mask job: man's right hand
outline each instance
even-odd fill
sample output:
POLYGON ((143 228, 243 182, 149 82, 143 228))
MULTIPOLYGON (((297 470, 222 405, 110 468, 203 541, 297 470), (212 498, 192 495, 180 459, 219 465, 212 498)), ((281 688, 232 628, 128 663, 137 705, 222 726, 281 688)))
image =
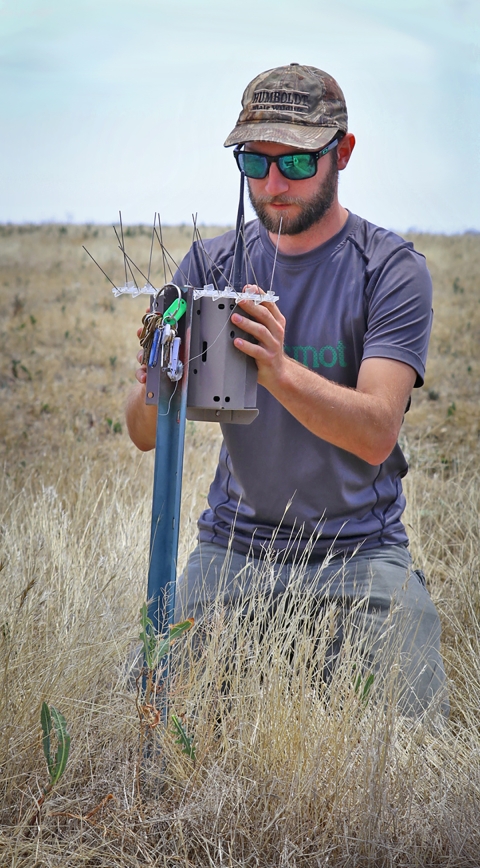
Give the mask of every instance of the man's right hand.
MULTIPOLYGON (((129 435, 134 444, 142 451, 149 451, 155 447, 156 437, 157 405, 146 405, 145 400, 145 386, 147 375, 147 367, 143 362, 143 351, 141 347, 137 354, 137 360, 141 366, 135 371, 136 384, 128 397, 125 409, 126 422, 129 435)), ((137 330, 137 337, 140 338, 142 327, 137 330)))
MULTIPOLYGON (((138 382, 143 385, 146 383, 147 373, 147 366, 143 362, 143 357, 144 353, 142 348, 137 353, 136 357, 141 367, 135 371, 135 376, 138 382)), ((142 332, 142 328, 137 329, 137 336, 139 339, 142 332)))

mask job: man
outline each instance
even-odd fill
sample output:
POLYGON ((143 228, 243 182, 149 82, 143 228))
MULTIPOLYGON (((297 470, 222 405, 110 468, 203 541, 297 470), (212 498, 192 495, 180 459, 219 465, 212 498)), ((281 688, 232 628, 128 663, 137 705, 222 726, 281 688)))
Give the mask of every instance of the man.
MULTIPOLYGON (((413 386, 422 386, 431 320, 431 283, 424 259, 407 241, 348 212, 338 201, 338 172, 346 169, 356 142, 348 127, 344 95, 334 79, 319 69, 293 64, 259 74, 246 88, 238 121, 224 146, 236 145, 235 158, 248 180, 249 198, 259 218, 245 229, 246 261, 257 285, 268 289, 274 268, 273 287, 280 300, 277 304, 241 302, 230 319, 255 340, 234 339, 236 349, 254 358, 258 369, 258 418, 249 426, 223 425, 224 441, 207 509, 199 519, 199 546, 191 555, 177 590, 177 614, 201 614, 221 590, 226 608, 242 594, 248 596, 254 569, 273 562, 273 598, 287 591, 294 566, 301 561, 306 581, 320 599, 335 600, 345 611, 361 598, 368 600, 362 616, 373 641, 368 663, 376 668, 386 646, 385 634, 394 635, 404 679, 400 698, 402 711, 420 715, 434 698, 446 712, 445 675, 439 649, 440 625, 421 573, 413 571, 402 516, 405 504, 401 482, 408 469, 397 439, 413 386)), ((133 441, 144 451, 155 446, 155 408, 145 406, 145 370, 141 368, 127 406, 127 424, 133 441)), ((222 275, 231 273, 234 251, 233 232, 206 242, 212 275, 221 285, 222 275)), ((198 251, 190 252, 181 268, 198 287, 207 282, 198 264, 198 251)))

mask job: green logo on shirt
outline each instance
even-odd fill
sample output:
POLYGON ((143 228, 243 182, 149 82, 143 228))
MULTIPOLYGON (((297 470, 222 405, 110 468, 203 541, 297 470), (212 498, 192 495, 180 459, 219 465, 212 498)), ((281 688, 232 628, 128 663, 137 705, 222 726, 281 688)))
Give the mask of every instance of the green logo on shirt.
POLYGON ((291 347, 286 345, 284 347, 285 352, 303 365, 312 369, 317 369, 321 367, 332 368, 337 364, 341 367, 347 367, 347 363, 345 360, 345 346, 342 341, 338 341, 336 347, 329 345, 324 346, 317 350, 317 349, 311 346, 295 346, 291 347))

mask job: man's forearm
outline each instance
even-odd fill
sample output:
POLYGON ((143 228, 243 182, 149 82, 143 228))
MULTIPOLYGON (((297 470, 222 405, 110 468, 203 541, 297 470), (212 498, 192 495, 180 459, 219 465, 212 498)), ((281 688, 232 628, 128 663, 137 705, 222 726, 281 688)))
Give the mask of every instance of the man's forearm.
POLYGON ((347 388, 324 378, 288 358, 283 370, 283 376, 276 381, 272 378, 267 387, 282 405, 302 424, 317 436, 339 447, 355 454, 372 465, 380 464, 388 457, 396 443, 405 408, 415 375, 409 366, 391 360, 377 359, 367 360, 356 389, 347 388), (376 382, 375 369, 382 375, 377 378, 392 385, 376 394, 369 389, 376 382), (395 376, 387 377, 390 369, 395 376))
POLYGON ((232 322, 253 336, 257 341, 249 342, 237 337, 233 343, 239 350, 255 359, 258 370, 258 381, 303 425, 318 437, 356 455, 373 466, 381 464, 394 448, 402 422, 404 411, 416 378, 416 372, 410 365, 390 358, 377 357, 364 360, 361 364, 355 389, 345 387, 329 380, 303 366, 286 355, 284 351, 286 320, 276 305, 268 302, 255 306, 251 300, 239 301, 239 308, 249 313, 252 319, 246 318, 236 311, 232 316, 232 322))
POLYGON ((130 437, 134 444, 142 451, 148 451, 154 448, 156 439, 157 409, 156 405, 145 405, 145 384, 138 383, 134 387, 128 397, 125 410, 126 423, 130 437))

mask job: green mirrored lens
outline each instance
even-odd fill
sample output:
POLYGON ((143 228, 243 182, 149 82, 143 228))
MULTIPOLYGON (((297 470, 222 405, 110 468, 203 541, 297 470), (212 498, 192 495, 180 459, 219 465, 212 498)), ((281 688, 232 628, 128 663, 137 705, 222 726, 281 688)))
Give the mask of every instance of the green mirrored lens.
POLYGON ((311 177, 315 174, 316 166, 316 159, 312 154, 306 153, 300 153, 298 154, 284 155, 278 158, 278 166, 281 172, 288 178, 292 180, 296 180, 305 179, 311 177))
POLYGON ((241 152, 239 156, 240 165, 246 176, 250 178, 259 179, 265 178, 268 170, 268 163, 265 157, 261 155, 247 152, 241 152))

